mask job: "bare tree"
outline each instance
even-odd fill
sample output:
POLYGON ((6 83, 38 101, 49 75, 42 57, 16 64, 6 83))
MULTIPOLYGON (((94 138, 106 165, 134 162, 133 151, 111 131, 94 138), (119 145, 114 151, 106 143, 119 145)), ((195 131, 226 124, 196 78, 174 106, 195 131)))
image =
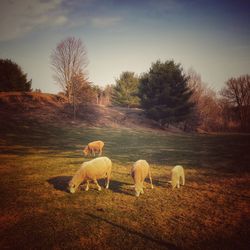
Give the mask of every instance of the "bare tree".
POLYGON ((193 101, 197 102, 199 98, 204 92, 204 85, 205 85, 202 81, 200 74, 199 74, 192 68, 190 68, 187 73, 189 79, 188 80, 188 85, 193 91, 194 89, 193 96, 192 94, 193 101))
POLYGON ((95 96, 96 104, 99 105, 107 106, 111 105, 111 100, 112 96, 113 86, 111 85, 106 85, 105 88, 101 88, 100 86, 96 85, 95 84, 92 88, 95 94, 95 96))
POLYGON ((239 119, 235 118, 237 117, 235 108, 233 108, 229 101, 225 98, 223 97, 219 99, 219 105, 221 110, 222 128, 224 131, 229 130, 237 130, 239 127, 239 119))
POLYGON ((250 129, 250 75, 243 75, 237 78, 233 78, 229 79, 226 83, 226 85, 221 91, 221 95, 229 101, 232 107, 236 107, 241 126, 241 129, 245 131, 250 129))
POLYGON ((111 105, 111 101, 113 90, 113 86, 108 84, 104 89, 103 94, 104 92, 103 104, 104 106, 108 106, 111 105))
POLYGON ((51 57, 51 64, 54 71, 54 78, 56 82, 61 88, 67 97, 69 102, 72 103, 73 99, 75 99, 71 96, 75 94, 75 85, 73 88, 72 84, 75 81, 72 81, 72 77, 81 74, 87 81, 87 75, 86 68, 88 64, 87 56, 86 54, 86 50, 81 40, 74 37, 69 37, 68 39, 62 40, 52 52, 51 57))
POLYGON ((223 123, 221 119, 221 106, 219 105, 219 101, 217 97, 215 92, 208 87, 202 80, 200 75, 193 69, 189 69, 187 74, 189 78, 188 83, 189 87, 192 91, 191 101, 195 104, 191 118, 189 122, 191 125, 206 131, 210 131, 217 130, 221 128, 223 123))

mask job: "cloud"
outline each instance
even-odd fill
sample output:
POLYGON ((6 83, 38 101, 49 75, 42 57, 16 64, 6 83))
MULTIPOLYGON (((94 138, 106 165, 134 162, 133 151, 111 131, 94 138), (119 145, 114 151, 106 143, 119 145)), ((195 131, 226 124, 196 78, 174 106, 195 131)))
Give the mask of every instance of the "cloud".
POLYGON ((44 27, 56 26, 61 25, 66 23, 68 19, 67 16, 67 12, 61 8, 62 0, 50 0, 52 1, 44 0, 25 0, 21 1, 17 0, 2 0, 0 4, 0 41, 6 41, 14 39, 24 35, 36 29, 44 27))
POLYGON ((96 28, 107 28, 116 25, 122 18, 115 16, 113 17, 105 3, 99 0, 74 0, 76 1, 61 0, 1 0, 0 5, 0 42, 13 40, 26 35, 32 31, 44 28, 52 28, 60 26, 76 27, 89 24, 96 28))
POLYGON ((130 0, 126 1, 116 0, 75 0, 73 1, 65 0, 0 0, 0 42, 13 40, 24 36, 33 31, 38 31, 45 28, 53 28, 61 26, 71 28, 86 25, 90 25, 95 28, 105 29, 119 24, 122 20, 126 20, 131 13, 143 13, 148 17, 151 14, 159 15, 163 12, 168 12, 179 7, 181 0, 141 0, 135 1, 130 0))
POLYGON ((54 24, 57 25, 63 25, 67 23, 68 22, 68 18, 65 16, 62 15, 57 17, 54 19, 54 24))
POLYGON ((101 28, 105 28, 110 27, 115 25, 121 21, 121 17, 93 17, 95 18, 91 18, 91 22, 94 27, 101 28))

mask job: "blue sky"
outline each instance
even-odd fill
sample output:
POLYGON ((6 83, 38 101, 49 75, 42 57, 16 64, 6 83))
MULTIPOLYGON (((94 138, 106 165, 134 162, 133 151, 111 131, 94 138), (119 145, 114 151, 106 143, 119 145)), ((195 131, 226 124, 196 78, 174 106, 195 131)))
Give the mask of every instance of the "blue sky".
POLYGON ((33 81, 32 85, 33 89, 39 88, 44 92, 56 93, 60 91, 59 86, 55 84, 52 77, 53 73, 50 67, 50 55, 52 51, 61 40, 71 36, 81 38, 87 50, 89 63, 88 68, 89 80, 101 86, 114 83, 121 73, 128 70, 140 74, 148 70, 152 62, 158 59, 162 61, 172 59, 177 63, 181 63, 185 71, 191 67, 200 74, 204 82, 215 90, 219 90, 228 78, 250 73, 250 1, 218 1, 193 0, 189 1, 179 0, 80 0, 21 0, 0 0, 0 58, 8 58, 18 63, 33 81))

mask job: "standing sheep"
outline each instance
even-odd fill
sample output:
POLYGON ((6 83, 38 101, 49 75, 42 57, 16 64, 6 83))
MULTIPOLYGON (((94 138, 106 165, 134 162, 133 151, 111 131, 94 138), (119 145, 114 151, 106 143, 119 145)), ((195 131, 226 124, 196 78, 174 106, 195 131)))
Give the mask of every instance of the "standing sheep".
POLYGON ((180 178, 182 181, 182 185, 185 185, 185 176, 183 167, 180 165, 178 165, 174 167, 171 171, 171 183, 173 190, 175 187, 180 188, 180 178))
POLYGON ((99 157, 100 156, 102 155, 102 151, 104 146, 104 142, 102 141, 95 141, 88 143, 88 144, 83 150, 84 156, 93 155, 95 156, 95 153, 99 153, 99 157))
POLYGON ((109 184, 111 173, 112 163, 110 159, 106 157, 99 157, 87 162, 83 163, 80 168, 72 178, 70 182, 69 183, 69 189, 70 193, 75 193, 75 192, 80 184, 85 181, 87 182, 87 185, 85 189, 87 192, 89 189, 89 181, 92 179, 97 186, 100 192, 101 188, 96 180, 107 177, 106 187, 107 189, 109 188, 109 184))
POLYGON ((135 194, 138 198, 139 195, 144 193, 143 188, 143 184, 146 177, 149 176, 150 181, 151 185, 151 188, 153 188, 152 180, 151 175, 150 167, 146 160, 137 160, 133 165, 131 171, 131 175, 134 181, 135 185, 135 194))

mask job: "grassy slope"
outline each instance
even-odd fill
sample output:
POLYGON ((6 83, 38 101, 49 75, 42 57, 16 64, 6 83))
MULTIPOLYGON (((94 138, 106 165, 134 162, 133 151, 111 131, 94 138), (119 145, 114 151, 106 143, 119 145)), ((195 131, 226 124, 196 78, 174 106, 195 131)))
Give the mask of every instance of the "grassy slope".
POLYGON ((79 127, 56 126, 49 124, 40 124, 34 121, 17 121, 16 123, 5 122, 0 124, 0 164, 1 184, 0 248, 25 249, 33 248, 54 249, 169 249, 247 249, 249 245, 249 200, 250 194, 249 159, 249 136, 234 135, 220 136, 177 135, 129 130, 87 129, 79 127), (101 139, 106 142, 105 154, 114 161, 112 180, 110 190, 97 191, 93 184, 88 192, 81 190, 73 195, 66 192, 67 183, 84 159, 81 153, 82 146, 93 139, 101 139), (146 189, 145 194, 137 199, 133 194, 132 180, 129 174, 131 162, 143 157, 151 164, 155 189, 146 189), (176 164, 183 164, 186 169, 187 185, 173 192, 167 182, 170 177, 170 168, 176 164))

